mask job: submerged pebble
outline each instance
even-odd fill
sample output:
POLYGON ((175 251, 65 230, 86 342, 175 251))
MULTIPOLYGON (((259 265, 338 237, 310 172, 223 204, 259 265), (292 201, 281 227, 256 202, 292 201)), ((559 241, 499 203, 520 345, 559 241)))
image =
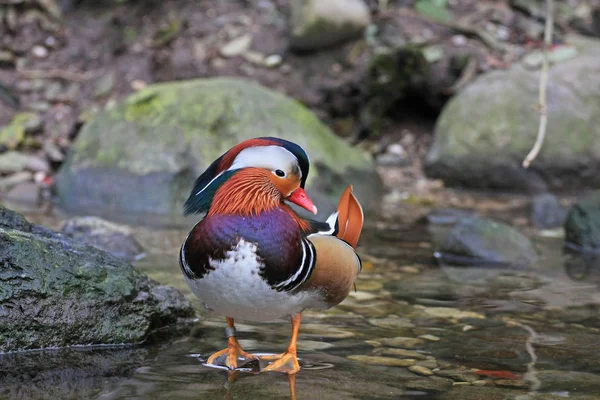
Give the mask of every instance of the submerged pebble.
POLYGON ((478 380, 478 376, 468 370, 453 369, 451 370, 438 370, 433 372, 439 376, 449 378, 455 381, 464 382, 473 382, 478 380))
POLYGON ((314 336, 323 337, 337 339, 342 339, 355 337, 356 333, 349 331, 333 326, 329 325, 313 324, 302 324, 303 335, 306 337, 316 337, 314 336))
POLYGON ((416 365, 424 367, 429 369, 433 369, 438 367, 438 364, 436 360, 435 360, 428 359, 428 360, 417 361, 416 365))
POLYGON ((372 365, 393 366, 406 367, 414 365, 415 361, 414 359, 400 359, 389 357, 378 356, 358 355, 351 355, 346 358, 351 360, 358 361, 362 363, 372 365))
POLYGON ((418 268, 413 266, 403 266, 399 268, 399 270, 400 272, 412 274, 417 274, 421 272, 422 271, 418 268))
POLYGON ((302 350, 308 351, 325 350, 330 348, 334 346, 333 344, 326 342, 321 341, 305 340, 298 340, 297 344, 299 348, 304 349, 302 350))
POLYGON ((359 280, 356 284, 358 289, 362 291, 370 292, 377 291, 381 290, 383 287, 383 283, 379 281, 367 280, 359 280))
POLYGON ((433 372, 429 368, 419 365, 413 365, 407 368, 410 370, 410 371, 420 375, 429 376, 433 375, 433 372))
POLYGON ((423 354, 416 351, 407 350, 403 349, 391 348, 378 348, 374 350, 374 354, 381 355, 385 355, 396 356, 402 358, 410 358, 420 360, 425 360, 427 356, 423 354))
POLYGON ((424 342, 422 339, 406 337, 396 337, 392 338, 382 338, 375 341, 387 346, 401 348, 414 348, 419 346, 423 344, 424 342))
POLYGON ((502 379, 498 380, 494 381, 495 386, 521 389, 530 387, 529 386, 529 385, 526 381, 522 380, 502 379))
POLYGON ((485 315, 477 312, 469 311, 465 311, 454 308, 448 307, 431 307, 424 310, 426 314, 433 317, 453 319, 457 319, 458 320, 467 318, 486 319, 485 315))
POLYGON ((407 318, 399 317, 395 315, 392 315, 386 318, 374 318, 367 320, 370 324, 378 327, 391 329, 392 328, 413 328, 415 325, 407 318))
POLYGON ((440 341, 440 338, 436 336, 428 334, 424 334, 426 335, 420 335, 419 338, 424 339, 429 341, 433 341, 435 342, 440 341))
POLYGON ((425 379, 421 379, 410 381, 406 383, 406 388, 415 390, 419 390, 427 392, 443 392, 448 390, 452 388, 453 384, 452 380, 447 379, 434 376, 429 377, 431 378, 425 379))
POLYGON ((350 292, 348 296, 357 300, 362 301, 372 300, 377 298, 380 297, 376 294, 364 291, 358 291, 354 292, 350 292))

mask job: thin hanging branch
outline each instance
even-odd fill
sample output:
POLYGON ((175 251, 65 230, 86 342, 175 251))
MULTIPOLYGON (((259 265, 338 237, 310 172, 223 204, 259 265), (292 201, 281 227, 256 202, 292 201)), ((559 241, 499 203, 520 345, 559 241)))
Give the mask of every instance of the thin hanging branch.
POLYGON ((545 27, 543 50, 543 60, 539 88, 539 103, 540 121, 536 140, 531 150, 527 155, 522 163, 523 168, 528 168, 540 152, 546 133, 546 129, 548 117, 547 112, 547 100, 546 95, 548 76, 549 67, 548 52, 551 46, 552 42, 553 20, 554 0, 546 0, 547 6, 547 11, 545 27))

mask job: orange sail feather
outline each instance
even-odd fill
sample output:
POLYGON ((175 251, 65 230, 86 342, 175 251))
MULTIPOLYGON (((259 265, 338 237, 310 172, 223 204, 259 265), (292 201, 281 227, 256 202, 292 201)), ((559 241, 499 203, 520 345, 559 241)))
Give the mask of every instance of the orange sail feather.
POLYGON ((348 186, 340 198, 338 205, 338 218, 339 230, 337 234, 337 238, 344 240, 354 248, 356 248, 362 230, 364 219, 363 209, 353 193, 352 186, 348 186))

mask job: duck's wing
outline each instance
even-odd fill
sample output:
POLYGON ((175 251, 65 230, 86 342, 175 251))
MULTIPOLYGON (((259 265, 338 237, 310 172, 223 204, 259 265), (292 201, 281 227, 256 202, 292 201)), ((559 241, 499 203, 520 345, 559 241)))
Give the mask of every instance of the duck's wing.
POLYGON ((327 221, 327 228, 323 225, 322 230, 308 236, 308 240, 313 244, 316 254, 314 267, 308 280, 301 286, 299 290, 315 290, 320 292, 326 305, 330 307, 339 303, 347 296, 353 285, 355 279, 361 269, 361 262, 354 250, 357 244, 362 229, 364 218, 361 206, 352 192, 353 187, 349 186, 342 195, 339 202, 337 211, 330 216, 327 221))

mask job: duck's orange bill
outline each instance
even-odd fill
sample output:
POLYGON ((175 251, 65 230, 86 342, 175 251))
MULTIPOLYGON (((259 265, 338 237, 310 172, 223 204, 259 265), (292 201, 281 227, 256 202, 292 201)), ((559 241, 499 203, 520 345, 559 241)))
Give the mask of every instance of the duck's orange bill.
POLYGON ((317 213, 317 209, 316 207, 308 196, 303 188, 297 188, 287 199, 287 200, 311 212, 316 215, 317 213))

